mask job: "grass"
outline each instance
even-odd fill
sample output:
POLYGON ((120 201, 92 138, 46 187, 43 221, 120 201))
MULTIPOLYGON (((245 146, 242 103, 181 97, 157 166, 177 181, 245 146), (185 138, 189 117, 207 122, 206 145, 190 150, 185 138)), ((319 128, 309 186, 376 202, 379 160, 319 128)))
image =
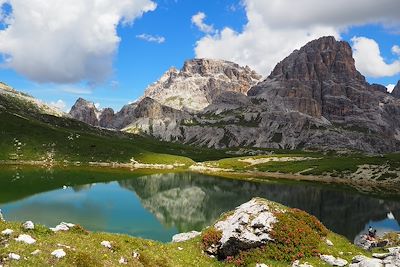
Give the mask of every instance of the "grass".
MULTIPOLYGON (((54 233, 44 226, 36 225, 34 230, 25 230, 21 227, 21 223, 13 222, 0 222, 0 231, 11 228, 14 232, 11 237, 0 236, 0 264, 8 265, 10 263, 7 259, 8 254, 12 252, 21 256, 21 260, 12 262, 11 266, 120 266, 119 261, 122 257, 128 261, 127 266, 171 266, 175 267, 184 266, 253 266, 257 263, 264 263, 270 266, 291 266, 291 262, 295 259, 299 259, 303 262, 308 262, 316 266, 325 266, 318 256, 321 253, 343 258, 350 262, 352 257, 360 254, 370 256, 370 252, 363 251, 353 245, 345 238, 329 231, 314 217, 300 210, 283 208, 287 211, 278 216, 279 221, 275 225, 272 234, 276 241, 261 248, 243 251, 236 256, 219 261, 208 256, 203 250, 206 246, 217 243, 222 234, 211 227, 207 228, 200 237, 182 243, 163 243, 122 235, 114 234, 89 232, 78 225, 66 232, 54 233), (36 240, 36 244, 28 245, 14 240, 21 234, 28 234, 36 240), (62 248, 66 252, 66 256, 61 259, 57 259, 51 255, 52 251, 62 248), (111 249, 103 247, 100 243, 108 240, 112 245, 111 249), (325 241, 325 237, 333 242, 334 246, 328 246, 325 241), (41 250, 38 254, 32 256, 31 252, 41 250), (134 253, 138 253, 140 257, 133 257, 134 253)), ((222 218, 231 213, 226 213, 222 218)))
POLYGON ((21 261, 12 261, 12 266, 48 266, 52 265, 61 266, 121 266, 118 262, 121 256, 128 260, 128 266, 223 266, 221 263, 201 253, 200 240, 196 239, 188 242, 176 244, 165 244, 153 241, 121 235, 102 233, 88 233, 84 231, 72 229, 68 232, 53 233, 43 226, 36 226, 35 230, 27 231, 22 230, 19 223, 5 222, 0 222, 0 231, 9 228, 15 231, 10 238, 1 237, 1 242, 6 242, 10 245, 6 248, 3 246, 0 247, 0 259, 6 257, 11 252, 15 253, 21 256, 21 261), (38 241, 34 245, 29 245, 18 242, 14 240, 18 235, 26 232, 38 241), (50 252, 62 248, 67 254, 65 258, 59 260, 52 256, 50 252), (111 242, 113 249, 108 249, 99 244, 105 240, 111 242), (37 249, 41 252, 35 256, 30 254, 37 249), (133 252, 139 253, 139 258, 133 258, 133 252))

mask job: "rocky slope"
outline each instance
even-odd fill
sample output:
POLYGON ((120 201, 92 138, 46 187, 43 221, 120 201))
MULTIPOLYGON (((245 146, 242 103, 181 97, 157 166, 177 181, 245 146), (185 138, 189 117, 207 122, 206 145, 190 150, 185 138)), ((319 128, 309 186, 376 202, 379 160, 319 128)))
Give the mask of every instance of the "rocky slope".
POLYGON ((193 59, 185 62, 181 71, 174 68, 169 69, 157 82, 149 86, 144 93, 144 97, 149 97, 156 100, 162 104, 180 110, 184 109, 188 110, 199 111, 211 104, 216 97, 223 92, 231 91, 246 94, 248 90, 260 80, 261 76, 247 66, 243 67, 231 62, 221 60, 205 59, 193 59))
POLYGON ((307 149, 357 150, 374 153, 396 151, 400 150, 400 107, 400 101, 396 98, 400 91, 399 83, 391 94, 387 93, 384 86, 375 84, 370 85, 356 69, 350 45, 342 41, 337 41, 332 37, 324 37, 310 42, 281 61, 267 78, 256 84, 259 76, 247 68, 242 68, 232 63, 200 59, 186 62, 182 70, 171 69, 155 84, 149 87, 138 105, 142 111, 130 114, 131 124, 120 127, 127 131, 144 133, 164 140, 217 148, 240 146, 262 147, 266 148, 307 149), (158 113, 153 113, 154 109, 162 111, 162 116, 158 113))
POLYGON ((0 83, 0 109, 6 109, 10 112, 22 113, 23 114, 28 113, 31 115, 38 114, 53 115, 51 116, 61 117, 68 116, 65 113, 55 108, 48 105, 47 104, 24 93, 17 91, 11 87, 1 82, 0 83))

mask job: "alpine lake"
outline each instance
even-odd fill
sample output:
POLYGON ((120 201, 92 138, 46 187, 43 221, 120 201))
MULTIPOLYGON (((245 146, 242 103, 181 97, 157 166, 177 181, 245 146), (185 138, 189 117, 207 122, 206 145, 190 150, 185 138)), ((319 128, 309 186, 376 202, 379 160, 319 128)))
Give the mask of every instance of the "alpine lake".
POLYGON ((393 196, 372 196, 347 187, 300 182, 270 180, 263 182, 253 182, 222 178, 187 172, 170 173, 166 172, 156 173, 152 171, 134 171, 113 169, 73 167, 52 169, 15 166, 1 166, 0 171, 0 207, 7 220, 23 222, 27 220, 53 227, 61 222, 69 222, 81 225, 91 231, 119 233, 165 242, 169 242, 174 234, 195 230, 199 231, 212 224, 222 213, 231 210, 254 197, 262 197, 292 207, 304 210, 316 216, 331 230, 346 237, 352 241, 370 226, 374 227, 380 233, 387 231, 400 231, 400 199, 393 196))

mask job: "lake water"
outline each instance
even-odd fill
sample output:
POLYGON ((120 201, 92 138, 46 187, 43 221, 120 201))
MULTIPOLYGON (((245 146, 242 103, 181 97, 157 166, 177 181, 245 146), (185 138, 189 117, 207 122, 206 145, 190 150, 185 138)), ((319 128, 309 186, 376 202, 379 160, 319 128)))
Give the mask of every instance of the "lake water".
POLYGON ((130 235, 168 242, 175 233, 195 230, 200 230, 214 222, 221 213, 232 209, 254 197, 263 197, 291 207, 296 207, 315 215, 330 229, 352 240, 370 225, 377 228, 379 232, 391 230, 399 230, 400 210, 400 199, 383 199, 367 196, 353 191, 307 183, 272 182, 268 183, 247 182, 213 177, 191 173, 151 174, 142 174, 126 172, 106 172, 94 170, 48 170, 8 168, 0 170, 0 206, 7 220, 20 221, 30 220, 52 227, 63 221, 80 224, 88 230, 130 234, 130 235), (62 185, 68 185, 65 190, 62 185))

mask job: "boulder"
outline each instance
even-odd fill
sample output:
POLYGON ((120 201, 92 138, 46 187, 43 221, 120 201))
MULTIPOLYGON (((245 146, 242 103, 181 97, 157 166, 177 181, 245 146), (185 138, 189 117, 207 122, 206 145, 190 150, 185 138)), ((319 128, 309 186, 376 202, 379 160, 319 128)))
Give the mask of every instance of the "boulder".
POLYGON ((1 234, 4 235, 9 236, 13 234, 14 232, 14 230, 10 229, 6 229, 2 231, 1 234))
POLYGON ((23 223, 22 227, 26 230, 33 230, 35 227, 34 223, 31 221, 25 221, 27 222, 23 223))
POLYGON ((201 233, 196 231, 192 231, 190 232, 184 233, 180 233, 173 236, 172 238, 172 242, 174 243, 179 242, 183 242, 194 238, 200 235, 201 233))
POLYGON ((17 237, 19 238, 14 239, 18 242, 22 242, 28 244, 32 244, 36 243, 36 240, 31 237, 30 235, 22 234, 17 237))
POLYGON ((269 234, 276 219, 273 213, 275 210, 266 202, 256 199, 252 199, 252 200, 236 208, 233 214, 215 224, 214 226, 216 230, 221 231, 222 237, 220 241, 220 245, 218 250, 218 254, 223 257, 234 255, 236 255, 239 251, 248 249, 258 247, 268 242, 273 240, 269 234))
POLYGON ((338 257, 338 258, 335 257, 331 255, 320 255, 321 260, 322 260, 328 264, 332 266, 337 266, 342 267, 347 265, 348 263, 347 261, 338 257))
POLYGON ((59 259, 60 259, 66 256, 66 252, 62 249, 56 249, 58 250, 54 250, 51 254, 53 256, 59 259))

